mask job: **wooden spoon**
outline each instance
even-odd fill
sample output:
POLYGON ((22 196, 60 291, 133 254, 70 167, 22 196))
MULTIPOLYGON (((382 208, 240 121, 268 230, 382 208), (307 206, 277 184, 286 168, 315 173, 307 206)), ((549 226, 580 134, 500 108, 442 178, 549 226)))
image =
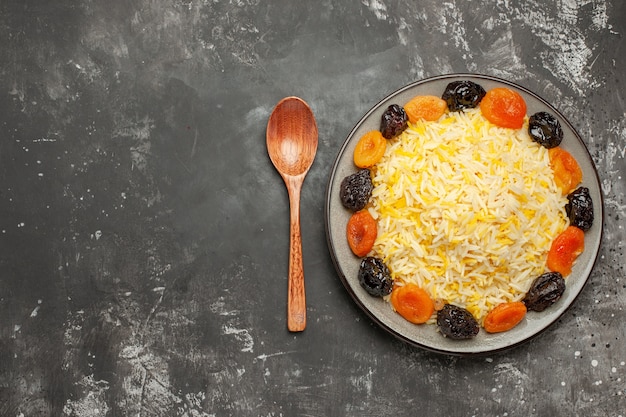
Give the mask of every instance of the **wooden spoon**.
POLYGON ((288 313, 287 322, 289 330, 295 332, 304 330, 306 326, 306 309, 300 225, 300 194, 304 179, 314 160, 318 143, 318 132, 314 116, 307 103, 297 97, 286 97, 277 104, 269 118, 266 133, 266 141, 269 155, 273 164, 285 182, 288 191, 290 208, 290 246, 288 292, 288 313))

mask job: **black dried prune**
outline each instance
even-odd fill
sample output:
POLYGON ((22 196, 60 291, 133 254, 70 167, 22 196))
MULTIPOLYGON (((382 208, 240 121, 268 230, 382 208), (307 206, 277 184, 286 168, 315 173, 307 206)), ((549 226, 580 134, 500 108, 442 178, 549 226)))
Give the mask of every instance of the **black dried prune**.
POLYGON ((441 97, 447 104, 449 111, 461 111, 463 110, 477 107, 481 100, 485 96, 486 92, 482 86, 469 80, 450 82, 441 97))
POLYGON ((443 336, 456 340, 469 339, 475 337, 479 331, 479 327, 478 323, 472 314, 466 309, 450 304, 445 304, 443 308, 437 312, 437 323, 439 330, 443 336))
POLYGON ((561 142, 563 138, 563 132, 559 121, 550 113, 543 111, 542 112, 538 112, 530 116, 528 130, 530 136, 532 140, 549 149, 558 146, 561 142))
POLYGON ((586 231, 590 229, 593 223, 594 218, 593 203, 588 188, 584 187, 579 187, 567 196, 568 202, 565 207, 566 212, 570 220, 570 224, 579 228, 584 231, 586 231))
POLYGON ((556 302, 560 299, 565 290, 565 281, 561 273, 557 272, 546 272, 534 280, 530 288, 522 301, 526 306, 528 310, 540 312, 544 310, 556 302))
POLYGON ((371 295, 377 297, 382 297, 391 294, 393 283, 389 269, 381 259, 373 257, 366 257, 361 262, 358 274, 358 280, 362 287, 371 295))
POLYGON ((358 211, 364 208, 367 204, 372 193, 373 185, 369 169, 362 169, 348 176, 343 179, 340 186, 340 198, 343 206, 352 211, 358 211))
POLYGON ((391 104, 382 115, 380 129, 383 137, 390 139, 398 135, 408 127, 408 117, 403 107, 396 104, 391 104))

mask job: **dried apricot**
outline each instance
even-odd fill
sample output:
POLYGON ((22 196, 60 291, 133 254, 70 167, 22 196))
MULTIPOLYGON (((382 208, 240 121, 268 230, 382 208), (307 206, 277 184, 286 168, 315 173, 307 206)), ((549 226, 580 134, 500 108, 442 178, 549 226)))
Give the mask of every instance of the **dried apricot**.
POLYGON ((365 256, 369 253, 373 246, 377 236, 377 224, 375 220, 371 215, 368 210, 364 209, 354 213, 348 221, 346 232, 348 243, 350 248, 355 255, 361 257, 365 256))
POLYGON ((499 87, 488 90, 480 103, 481 112, 486 119, 492 123, 500 127, 518 129, 522 127, 526 113, 526 105, 525 101, 521 95, 515 91, 504 87, 499 87))
POLYGON ((386 149, 387 141, 382 135, 380 131, 373 130, 366 133, 360 138, 354 150, 353 157, 355 165, 360 168, 368 168, 376 164, 383 156, 386 149))
POLYGON ((552 244, 547 256, 547 266, 551 271, 560 273, 564 277, 570 274, 574 263, 577 258, 584 250, 584 232, 579 228, 575 226, 568 226, 563 232, 556 237, 552 244))
POLYGON ((548 150, 550 160, 550 164, 554 173, 554 178, 557 185, 561 190, 563 195, 569 194, 582 180, 582 171, 575 158, 566 150, 560 147, 555 147, 548 150))
POLYGON ((434 121, 440 118, 444 114, 447 109, 447 105, 446 101, 436 96, 426 95, 421 95, 413 98, 403 106, 410 122, 415 123, 421 119, 428 121, 434 121))
POLYGON ((493 309, 487 313, 483 322, 483 327, 487 333, 494 333, 507 331, 513 328, 523 320, 527 311, 526 305, 520 301, 508 302, 499 304, 493 309))
POLYGON ((434 303, 428 293, 417 285, 412 283, 406 283, 403 285, 395 285, 391 294, 390 302, 397 313, 410 322, 416 324, 422 324, 429 320, 434 311, 434 303))

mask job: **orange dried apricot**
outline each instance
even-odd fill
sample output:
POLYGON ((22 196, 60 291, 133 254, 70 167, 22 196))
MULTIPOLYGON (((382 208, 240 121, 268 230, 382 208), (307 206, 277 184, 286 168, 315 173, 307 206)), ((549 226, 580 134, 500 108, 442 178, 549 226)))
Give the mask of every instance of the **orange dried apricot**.
POLYGON ((387 141, 382 135, 380 131, 373 130, 366 133, 360 138, 354 150, 353 157, 355 165, 360 168, 368 168, 376 164, 383 156, 386 149, 387 141))
POLYGON ((481 112, 486 119, 492 123, 500 127, 518 129, 522 127, 526 113, 526 105, 525 101, 521 95, 515 91, 504 87, 497 87, 488 91, 482 99, 480 103, 481 112))
POLYGON ((487 313, 483 322, 483 327, 487 333, 491 333, 504 332, 510 330, 522 321, 526 315, 527 309, 524 303, 520 301, 508 302, 499 304, 493 309, 487 313))
POLYGON ((584 250, 584 232, 576 226, 568 226, 563 232, 556 237, 552 244, 547 256, 547 266, 551 271, 560 273, 564 277, 570 274, 574 263, 577 258, 584 250))
POLYGON ((427 291, 415 284, 411 283, 406 283, 403 285, 395 285, 391 294, 390 302, 397 313, 410 322, 416 324, 422 324, 429 320, 434 311, 434 303, 427 291))
POLYGON ((413 98, 408 102, 404 106, 405 111, 411 123, 415 123, 421 119, 428 121, 434 121, 440 118, 444 114, 447 109, 447 105, 446 101, 437 96, 427 95, 421 95, 413 98))
POLYGON ((377 236, 377 223, 366 208, 353 214, 348 221, 347 226, 346 233, 349 246, 352 251, 356 256, 361 257, 365 256, 369 253, 373 246, 377 236))
POLYGON ((550 164, 554 173, 554 178, 557 185, 561 190, 564 196, 568 194, 582 181, 582 171, 575 158, 566 150, 560 147, 555 147, 548 150, 550 160, 550 164))

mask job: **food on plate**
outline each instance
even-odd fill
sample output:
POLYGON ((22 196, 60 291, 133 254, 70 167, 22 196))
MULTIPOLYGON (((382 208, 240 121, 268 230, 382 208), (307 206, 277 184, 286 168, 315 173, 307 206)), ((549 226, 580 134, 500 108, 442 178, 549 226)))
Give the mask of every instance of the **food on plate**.
POLYGON ((358 211, 363 209, 367 204, 371 195, 373 187, 369 169, 361 169, 361 170, 344 178, 340 186, 340 198, 343 206, 352 211, 358 211))
POLYGON ((408 117, 403 107, 396 104, 391 104, 384 112, 381 117, 381 121, 380 130, 384 138, 391 139, 398 135, 406 129, 408 124, 408 117))
POLYGON ((584 187, 579 187, 567 196, 568 202, 565 207, 566 212, 570 220, 570 224, 579 228, 584 231, 586 231, 590 229, 593 223, 594 218, 593 203, 588 188, 584 187))
POLYGON ((347 224, 346 232, 347 238, 350 248, 355 255, 359 257, 364 257, 369 253, 374 243, 377 236, 377 223, 367 210, 360 210, 360 211, 353 213, 347 224))
POLYGON ((467 310, 454 304, 445 304, 442 309, 437 311, 437 325, 439 330, 443 336, 456 340, 470 339, 476 336, 479 332, 479 325, 474 316, 467 310))
POLYGON ((434 311, 434 303, 427 292, 413 283, 408 283, 400 285, 394 285, 390 298, 390 302, 393 306, 394 310, 411 323, 420 324, 427 322, 431 317, 434 311))
POLYGON ((477 107, 481 100, 485 96, 486 92, 482 86, 469 80, 462 80, 449 83, 442 94, 442 98, 447 104, 449 111, 453 112, 458 111, 462 111, 468 109, 477 107))
POLYGON ((565 281, 562 275, 558 272, 546 272, 534 280, 522 301, 526 305, 527 309, 532 311, 541 312, 555 303, 561 298, 565 290, 565 281))
POLYGON ((528 131, 531 138, 538 143, 547 148, 552 148, 560 145, 563 138, 563 132, 559 121, 550 113, 543 111, 530 115, 528 131))
POLYGON ((495 125, 501 127, 515 129, 521 128, 525 120, 526 114, 526 104, 522 96, 515 91, 504 87, 500 87, 488 90, 480 103, 480 108, 482 113, 485 118, 495 125))
POLYGON ((428 121, 434 121, 440 118, 444 114, 447 109, 447 105, 446 101, 436 96, 428 95, 418 95, 405 104, 404 108, 410 123, 416 123, 421 119, 428 121))
POLYGON ((584 232, 579 228, 575 226, 568 226, 563 232, 556 237, 552 243, 548 253, 546 263, 548 268, 552 271, 561 273, 565 277, 571 273, 572 267, 576 259, 584 250, 584 232))
POLYGON ((430 293, 433 299, 440 298, 468 309, 481 322, 487 312, 499 304, 521 298, 534 278, 545 271, 545 256, 553 239, 566 227, 565 198, 556 187, 547 155, 548 150, 530 140, 523 129, 515 130, 496 127, 484 119, 479 109, 469 109, 462 112, 447 113, 437 122, 419 122, 390 143, 384 157, 372 169, 373 190, 368 209, 378 224, 378 236, 372 251, 385 260, 394 277, 413 282, 430 293))
POLYGON ((528 311, 542 311, 559 300, 565 291, 565 280, 577 258, 584 249, 584 233, 593 223, 593 204, 587 188, 580 187, 582 172, 575 158, 560 146, 563 134, 559 122, 548 112, 539 112, 527 118, 524 97, 509 88, 494 88, 488 91, 470 80, 448 83, 441 99, 434 96, 416 96, 402 107, 394 104, 388 107, 381 119, 381 136, 386 139, 384 154, 374 163, 345 178, 341 184, 341 200, 345 207, 355 212, 348 222, 347 237, 350 249, 362 259, 358 274, 359 283, 371 295, 388 301, 396 312, 410 322, 436 324, 441 334, 452 339, 467 339, 476 336, 481 326, 488 333, 506 332, 522 322, 528 311), (377 231, 370 247, 372 229, 377 231))
POLYGON ((359 269, 358 276, 359 284, 371 295, 377 297, 382 297, 390 294, 392 290, 393 282, 390 271, 382 259, 374 257, 367 257, 362 259, 359 269))
POLYGON ((549 148, 548 152, 552 169, 554 172, 555 181, 564 196, 568 194, 582 181, 582 170, 573 156, 563 148, 559 147, 549 148))
POLYGON ((353 159, 356 166, 360 168, 368 168, 376 164, 383 157, 387 144, 387 140, 382 136, 381 131, 373 130, 364 134, 357 143, 353 155, 353 159))
POLYGON ((518 325, 523 320, 526 315, 527 309, 526 305, 520 301, 514 301, 500 304, 488 312, 483 321, 483 327, 487 333, 498 333, 507 331, 518 325))

